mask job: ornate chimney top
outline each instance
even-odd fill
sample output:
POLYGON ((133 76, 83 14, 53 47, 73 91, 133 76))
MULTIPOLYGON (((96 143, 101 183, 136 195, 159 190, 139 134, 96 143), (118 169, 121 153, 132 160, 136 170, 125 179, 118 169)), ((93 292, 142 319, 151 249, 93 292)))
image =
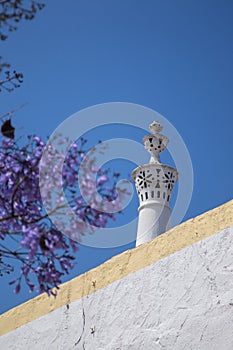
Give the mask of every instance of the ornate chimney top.
POLYGON ((169 141, 169 139, 165 136, 159 133, 162 131, 163 127, 159 122, 155 121, 151 123, 149 127, 152 133, 152 134, 145 136, 142 141, 143 141, 145 147, 151 155, 150 163, 156 163, 161 164, 160 161, 160 154, 166 147, 169 141))
POLYGON ((151 156, 149 164, 140 166, 132 172, 132 176, 135 183, 140 203, 139 210, 138 229, 136 246, 148 241, 166 231, 168 227, 171 209, 170 208, 170 199, 174 185, 178 178, 177 170, 167 165, 163 165, 160 160, 160 154, 166 147, 169 141, 168 138, 160 133, 163 128, 159 122, 155 121, 149 126, 152 134, 145 136, 143 139, 144 146, 151 156))

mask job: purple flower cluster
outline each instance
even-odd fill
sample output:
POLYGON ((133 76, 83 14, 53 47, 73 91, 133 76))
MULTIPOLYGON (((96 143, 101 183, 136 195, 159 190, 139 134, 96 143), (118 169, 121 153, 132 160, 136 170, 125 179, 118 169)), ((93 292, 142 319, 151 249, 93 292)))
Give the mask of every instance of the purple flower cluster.
MULTIPOLYGON (((31 292, 37 287, 38 291, 55 295, 64 274, 68 274, 74 265, 75 253, 77 249, 77 242, 81 242, 82 235, 88 232, 93 231, 95 227, 105 227, 110 219, 115 219, 113 212, 121 211, 121 202, 117 200, 115 187, 118 175, 110 178, 109 171, 104 171, 95 167, 95 159, 88 159, 84 168, 85 175, 82 179, 82 192, 78 187, 77 175, 80 166, 87 152, 84 150, 85 140, 74 144, 68 151, 65 160, 56 153, 56 163, 48 162, 48 166, 44 167, 43 184, 39 183, 40 176, 39 171, 39 165, 45 146, 44 142, 37 136, 29 136, 26 143, 3 138, 0 147, 0 274, 13 272, 14 264, 8 263, 14 259, 20 264, 21 274, 10 283, 16 285, 15 292, 19 293, 22 280, 24 279, 31 292), (64 201, 64 194, 78 219, 74 226, 71 222, 69 237, 64 235, 51 219, 49 213, 44 208, 41 197, 41 192, 45 191, 48 203, 52 202, 52 211, 57 212, 58 222, 64 201), (54 205, 53 191, 60 185, 61 180, 56 174, 62 164, 62 185, 63 191, 54 205)), ((57 152, 51 146, 51 155, 57 152)))

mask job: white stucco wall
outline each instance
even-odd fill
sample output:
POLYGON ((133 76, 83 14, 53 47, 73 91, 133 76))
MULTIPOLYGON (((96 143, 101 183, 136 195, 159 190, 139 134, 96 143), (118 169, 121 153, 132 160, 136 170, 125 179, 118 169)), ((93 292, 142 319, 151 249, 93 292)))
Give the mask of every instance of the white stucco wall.
POLYGON ((0 349, 7 350, 19 349, 48 350, 78 349, 95 350, 171 350, 233 350, 233 226, 194 244, 103 288, 81 299, 75 301, 25 325, 4 335, 0 339, 0 349))

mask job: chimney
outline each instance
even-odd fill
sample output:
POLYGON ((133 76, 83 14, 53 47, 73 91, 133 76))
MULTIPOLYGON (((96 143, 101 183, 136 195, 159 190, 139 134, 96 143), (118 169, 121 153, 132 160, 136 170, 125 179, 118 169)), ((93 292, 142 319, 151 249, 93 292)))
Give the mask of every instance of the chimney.
POLYGON ((136 245, 137 246, 151 240, 157 236, 165 232, 169 227, 169 221, 171 212, 170 205, 171 196, 174 185, 178 178, 178 173, 175 168, 160 163, 160 154, 166 147, 169 141, 168 138, 160 133, 163 128, 161 124, 155 121, 149 126, 152 134, 145 136, 142 140, 146 149, 150 154, 151 156, 149 164, 140 166, 132 172, 132 176, 135 183, 140 203, 138 211, 139 211, 138 226, 136 245))

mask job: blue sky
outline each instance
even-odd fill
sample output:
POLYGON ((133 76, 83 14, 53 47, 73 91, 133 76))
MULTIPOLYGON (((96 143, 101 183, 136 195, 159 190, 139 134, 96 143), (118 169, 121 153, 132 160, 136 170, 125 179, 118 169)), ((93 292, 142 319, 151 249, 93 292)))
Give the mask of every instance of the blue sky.
MULTIPOLYGON (((195 216, 232 199, 233 187, 231 176, 233 169, 232 157, 233 63, 233 2, 229 0, 179 0, 169 1, 155 0, 81 1, 71 0, 65 3, 59 0, 49 2, 33 21, 21 23, 18 30, 10 35, 8 40, 2 44, 1 54, 16 69, 25 73, 23 86, 11 93, 1 93, 0 98, 2 114, 27 101, 27 106, 15 114, 13 118, 19 134, 38 134, 44 137, 49 136, 62 121, 72 114, 84 108, 97 104, 115 101, 136 103, 156 110, 169 120, 178 131, 184 140, 190 153, 193 164, 195 180, 192 200, 184 220, 195 216)), ((98 265, 110 257, 134 246, 133 243, 127 246, 109 249, 101 249, 81 247, 77 255, 77 266, 68 279, 98 265)), ((4 311, 32 297, 25 287, 19 296, 15 296, 7 280, 2 278, 0 310, 4 311)), ((109 135, 113 134, 117 137, 124 137, 128 134, 138 142, 144 134, 139 130, 120 128, 114 130, 110 128, 89 132, 90 142, 95 138, 105 139, 109 135)), ((134 168, 132 163, 118 162, 116 168, 126 175, 134 168)), ((137 199, 135 195, 130 214, 135 215, 137 208, 137 199)))

